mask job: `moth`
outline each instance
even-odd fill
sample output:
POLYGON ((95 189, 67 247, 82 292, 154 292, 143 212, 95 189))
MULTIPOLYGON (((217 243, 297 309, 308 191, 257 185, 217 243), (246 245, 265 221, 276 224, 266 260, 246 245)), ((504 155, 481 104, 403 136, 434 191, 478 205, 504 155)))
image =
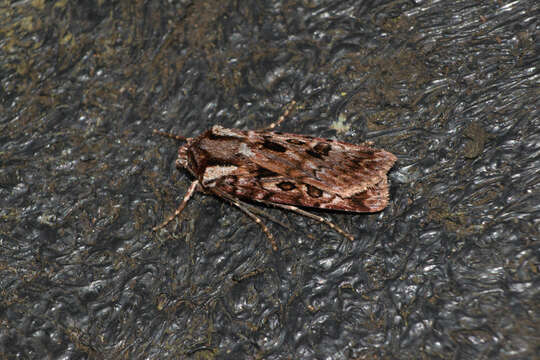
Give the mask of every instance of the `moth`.
POLYGON ((160 225, 152 229, 157 230, 165 226, 182 212, 195 191, 212 194, 235 205, 260 226, 270 241, 274 250, 278 248, 275 240, 265 224, 252 211, 253 207, 244 201, 255 202, 293 211, 326 224, 337 232, 352 240, 352 236, 325 218, 309 212, 301 208, 328 209, 359 213, 379 212, 387 206, 389 197, 389 186, 387 180, 387 173, 396 161, 396 156, 384 150, 374 148, 369 144, 357 145, 339 141, 309 136, 271 131, 288 116, 294 103, 293 101, 283 115, 274 123, 262 130, 246 130, 230 129, 217 125, 198 136, 189 138, 156 130, 153 133, 186 142, 178 148, 176 168, 187 169, 195 178, 186 193, 181 204, 174 213, 160 225))

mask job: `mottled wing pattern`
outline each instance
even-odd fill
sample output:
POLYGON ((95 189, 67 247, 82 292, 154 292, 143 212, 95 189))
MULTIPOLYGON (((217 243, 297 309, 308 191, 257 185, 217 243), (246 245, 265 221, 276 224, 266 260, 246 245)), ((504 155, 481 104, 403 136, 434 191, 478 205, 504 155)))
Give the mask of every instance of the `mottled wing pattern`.
POLYGON ((350 197, 380 183, 386 179, 386 174, 396 160, 394 155, 385 151, 363 146, 307 136, 292 136, 292 134, 273 134, 269 136, 263 133, 247 132, 255 155, 252 161, 264 168, 281 173, 304 183, 312 185, 341 197, 350 197), (286 148, 287 156, 282 155, 282 150, 286 148), (258 141, 252 140, 257 137, 258 141))
POLYGON ((249 152, 249 161, 236 169, 232 169, 224 176, 216 178, 213 185, 240 198, 260 201, 357 212, 373 212, 382 210, 388 203, 388 189, 386 174, 396 160, 394 155, 383 150, 313 137, 293 134, 244 131, 233 129, 214 128, 214 131, 224 131, 223 136, 235 133, 247 139, 245 152, 249 152))

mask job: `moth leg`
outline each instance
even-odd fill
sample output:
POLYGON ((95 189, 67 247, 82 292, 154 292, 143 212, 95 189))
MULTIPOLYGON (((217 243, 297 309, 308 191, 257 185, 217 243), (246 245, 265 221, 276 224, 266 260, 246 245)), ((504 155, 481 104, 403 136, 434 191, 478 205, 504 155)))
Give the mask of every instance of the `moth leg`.
POLYGON ((296 100, 292 100, 287 106, 284 112, 278 119, 278 120, 263 128, 258 131, 265 131, 272 130, 276 127, 280 125, 285 119, 285 118, 289 116, 293 109, 296 104, 296 100))
POLYGON ((224 192, 220 191, 216 189, 213 189, 213 192, 220 197, 226 199, 232 204, 236 206, 240 209, 262 228, 263 232, 264 232, 271 243, 273 251, 278 251, 278 247, 276 242, 273 236, 267 227, 262 221, 261 219, 254 214, 248 209, 248 205, 243 203, 237 199, 224 192))
POLYGON ((322 217, 301 209, 295 206, 276 203, 271 203, 270 205, 274 206, 295 212, 299 214, 313 219, 326 224, 329 227, 338 233, 350 240, 354 242, 354 237, 330 221, 322 217))
POLYGON ((373 147, 376 144, 372 141, 368 140, 369 141, 365 141, 359 144, 359 146, 373 147))
POLYGON ((166 132, 160 131, 156 129, 153 129, 153 134, 154 134, 166 137, 177 140, 182 141, 183 141, 190 139, 179 135, 178 135, 166 132))
POLYGON ((245 206, 252 212, 259 215, 264 217, 273 222, 287 229, 292 232, 293 231, 295 231, 290 226, 270 215, 264 211, 256 207, 244 202, 242 202, 243 206, 245 206))
POLYGON ((191 184, 183 199, 182 203, 180 205, 173 214, 162 223, 159 225, 152 228, 153 231, 156 231, 164 227, 182 212, 186 205, 189 200, 197 188, 199 184, 198 180, 194 180, 191 184))
POLYGON ((273 251, 278 251, 278 247, 276 242, 273 236, 267 227, 262 221, 261 219, 254 214, 242 203, 235 200, 230 199, 231 203, 238 207, 255 222, 260 226, 268 238, 271 243, 273 251))

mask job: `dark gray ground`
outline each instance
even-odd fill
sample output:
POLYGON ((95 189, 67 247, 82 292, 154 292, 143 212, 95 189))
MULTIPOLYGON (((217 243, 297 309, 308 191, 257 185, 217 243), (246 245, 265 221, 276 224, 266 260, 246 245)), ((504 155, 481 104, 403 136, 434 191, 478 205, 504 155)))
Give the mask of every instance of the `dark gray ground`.
POLYGON ((0 32, 0 359, 167 359, 184 358, 207 359, 411 359, 521 359, 540 358, 540 138, 539 1, 211 1, 78 1, 1 1, 0 32), (179 219, 157 234, 149 230, 173 212, 190 184, 190 175, 174 168, 177 145, 174 141, 152 135, 153 127, 195 137, 213 124, 244 129, 257 129, 274 121, 293 98, 299 105, 279 130, 359 143, 368 140, 396 154, 399 160, 391 171, 391 203, 383 212, 371 215, 318 211, 356 236, 352 243, 319 223, 285 211, 258 207, 287 227, 266 220, 281 249, 274 253, 261 229, 237 209, 215 197, 196 194, 179 219))

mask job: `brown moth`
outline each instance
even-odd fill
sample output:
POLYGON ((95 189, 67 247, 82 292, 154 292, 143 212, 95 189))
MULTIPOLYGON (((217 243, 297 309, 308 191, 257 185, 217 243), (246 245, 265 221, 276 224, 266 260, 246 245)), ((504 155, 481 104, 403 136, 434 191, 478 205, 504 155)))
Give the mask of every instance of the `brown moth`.
MULTIPOLYGON (((196 137, 188 138, 154 130, 157 134, 184 141, 178 150, 176 167, 186 169, 195 177, 176 212, 154 230, 160 229, 181 213, 190 198, 196 190, 223 198, 239 208, 261 226, 272 244, 273 249, 277 251, 277 244, 268 229, 243 200, 254 201, 293 211, 322 222, 349 239, 355 239, 336 225, 324 218, 306 211, 296 206, 357 212, 379 212, 387 206, 389 188, 386 175, 397 159, 392 153, 365 145, 356 145, 338 141, 303 135, 274 132, 264 130, 246 131, 215 126, 196 137)), ((283 121, 290 111, 290 106, 277 122, 267 128, 272 129, 283 121)))

